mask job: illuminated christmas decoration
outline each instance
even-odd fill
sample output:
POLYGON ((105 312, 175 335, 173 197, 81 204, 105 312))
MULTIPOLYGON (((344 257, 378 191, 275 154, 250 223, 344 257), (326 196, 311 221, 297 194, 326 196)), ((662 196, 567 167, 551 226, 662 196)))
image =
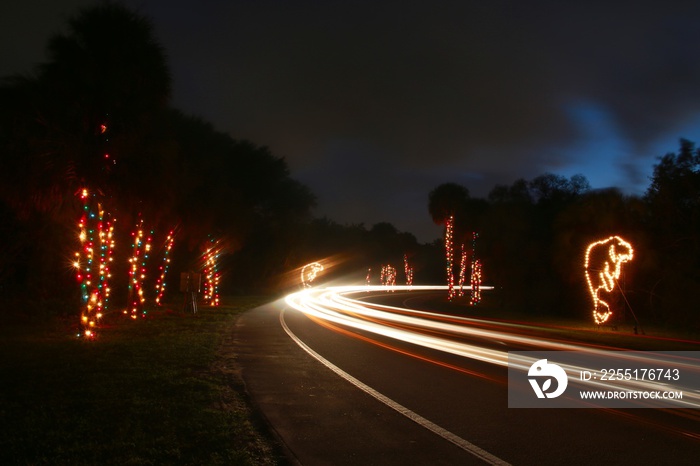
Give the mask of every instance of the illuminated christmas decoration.
MULTIPOLYGON (((78 227, 81 246, 79 251, 75 253, 75 258, 73 265, 76 270, 76 276, 81 288, 81 296, 83 303, 80 320, 82 331, 80 335, 90 338, 94 337, 97 325, 107 309, 111 291, 109 283, 111 276, 111 266, 115 246, 114 233, 114 225, 115 221, 110 215, 106 214, 102 204, 96 200, 96 194, 91 192, 85 187, 78 192, 83 205, 78 227)), ((104 139, 105 143, 109 141, 107 123, 99 124, 99 132, 104 139)), ((109 160, 109 154, 105 153, 103 158, 109 160)))
POLYGON ((479 234, 473 231, 472 240, 472 252, 471 275, 470 280, 471 290, 470 305, 477 305, 481 300, 482 266, 481 261, 476 258, 476 242, 479 234))
POLYGON ((220 275, 218 269, 218 264, 220 253, 219 242, 210 238, 209 245, 203 255, 203 263, 202 272, 204 279, 204 294, 203 299, 205 303, 211 306, 218 306, 220 301, 219 290, 220 275))
POLYGON ((304 266, 301 270, 301 280, 303 288, 311 288, 312 284, 318 273, 319 273, 325 269, 320 263, 316 262, 312 262, 304 266))
POLYGON ((129 314, 132 319, 136 319, 140 315, 145 318, 144 304, 146 299, 144 295, 144 283, 146 279, 147 271, 147 263, 150 255, 153 231, 150 231, 148 235, 144 234, 142 218, 135 230, 131 233, 132 237, 132 255, 129 259, 129 286, 128 309, 124 310, 124 314, 129 314))
POLYGON ((448 300, 453 300, 455 296, 453 269, 453 240, 454 220, 454 216, 450 216, 446 221, 445 240, 446 266, 448 293, 448 300))
POLYGON ((396 277, 397 273, 395 268, 390 265, 384 265, 381 270, 380 279, 381 284, 387 286, 392 286, 392 287, 396 285, 396 277))
POLYGON ((471 292, 470 305, 474 305, 478 304, 481 300, 482 267, 481 261, 477 259, 472 262, 471 285, 471 292))
POLYGON ((371 285, 371 268, 368 268, 368 271, 366 277, 366 285, 369 286, 371 285))
POLYGON ((157 305, 161 304, 166 288, 166 283, 165 279, 167 275, 170 263, 170 253, 174 244, 174 231, 171 230, 166 238, 165 247, 163 255, 163 260, 159 268, 160 274, 156 282, 155 291, 156 289, 156 296, 155 301, 157 305))
POLYGON ((611 293, 620 276, 623 264, 633 259, 633 250, 631 244, 618 236, 611 237, 591 243, 586 250, 584 263, 585 275, 588 286, 593 302, 593 316, 595 323, 599 325, 605 323, 610 317, 612 312, 608 303, 600 298, 601 291, 611 293))
POLYGON ((86 189, 82 189, 79 194, 83 205, 81 217, 78 226, 81 249, 75 253, 75 259, 73 265, 76 270, 76 278, 80 284, 83 307, 81 313, 80 322, 83 337, 94 337, 95 329, 107 308, 111 290, 109 284, 111 263, 113 259, 112 255, 114 248, 114 226, 105 213, 101 204, 94 202, 94 196, 86 189), (97 212, 91 207, 96 204, 97 212))
POLYGON ((404 261, 404 270, 406 278, 406 285, 411 286, 413 283, 413 268, 409 266, 409 264, 408 259, 406 254, 405 253, 403 257, 404 261))
POLYGON ((466 273, 466 267, 467 259, 468 255, 465 249, 465 245, 461 243, 461 251, 460 268, 458 284, 458 290, 457 295, 461 298, 464 294, 463 289, 465 281, 466 273))

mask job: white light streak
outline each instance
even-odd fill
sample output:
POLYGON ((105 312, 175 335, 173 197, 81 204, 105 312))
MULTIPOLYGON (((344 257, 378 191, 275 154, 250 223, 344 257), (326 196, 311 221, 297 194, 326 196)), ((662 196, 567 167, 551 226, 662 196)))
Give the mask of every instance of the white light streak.
MULTIPOLYGON (((508 349, 495 349, 465 341, 477 339, 486 344, 497 342, 514 345, 517 349, 557 351, 576 351, 603 356, 610 356, 612 348, 596 347, 511 333, 508 329, 519 325, 511 323, 496 323, 482 320, 367 302, 367 291, 386 292, 387 286, 339 286, 323 288, 311 288, 286 296, 286 302, 290 307, 308 315, 327 322, 459 356, 504 367, 509 365, 508 349), (503 327, 503 331, 477 327, 486 323, 493 327, 503 327), (352 296, 357 295, 363 299, 357 299, 352 296)), ((608 382, 600 387, 610 390, 643 390, 658 389, 658 383, 630 380, 608 382)), ((653 352, 648 355, 626 354, 619 350, 614 356, 653 367, 663 359, 654 357, 653 352)), ((685 389, 682 402, 685 407, 700 408, 700 393, 685 389)), ((389 287, 397 291, 409 291, 413 292, 447 290, 448 286, 397 286, 389 287)), ((535 358, 511 358, 510 365, 527 370, 536 360, 535 358)), ((601 369, 566 365, 561 365, 570 378, 578 378, 581 370, 601 369)), ((698 372, 697 364, 678 362, 675 366, 685 371, 698 372)), ((490 290, 494 287, 480 286, 481 290, 490 290)), ((675 388, 670 384, 665 388, 670 390, 675 388)))

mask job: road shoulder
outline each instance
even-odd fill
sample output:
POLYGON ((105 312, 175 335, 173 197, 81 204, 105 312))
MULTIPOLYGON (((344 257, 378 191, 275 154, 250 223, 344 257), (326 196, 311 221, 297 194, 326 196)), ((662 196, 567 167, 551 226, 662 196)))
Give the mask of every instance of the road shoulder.
POLYGON ((238 318, 235 331, 235 348, 246 389, 251 399, 289 451, 293 461, 304 465, 329 464, 339 465, 374 464, 382 465, 409 464, 480 464, 477 460, 458 448, 383 404, 336 375, 300 348, 283 330, 279 318, 283 303, 279 301, 246 312, 238 318))

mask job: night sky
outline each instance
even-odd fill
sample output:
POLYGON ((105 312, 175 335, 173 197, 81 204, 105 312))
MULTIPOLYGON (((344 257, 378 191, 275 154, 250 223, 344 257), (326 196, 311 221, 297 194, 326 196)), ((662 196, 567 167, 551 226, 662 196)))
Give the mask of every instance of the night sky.
MULTIPOLYGON (((519 178, 531 179, 546 172, 569 176, 581 172, 595 188, 617 186, 627 193, 643 194, 657 157, 677 150, 681 136, 700 143, 700 1, 544 1, 276 0, 131 0, 123 2, 153 21, 157 38, 167 51, 174 87, 172 106, 212 122, 217 129, 267 147, 287 160, 293 177, 308 185, 318 198, 317 216, 325 215, 338 222, 367 225, 387 221, 427 242, 439 237, 442 229, 432 224, 427 208, 428 193, 441 183, 454 182, 466 186, 475 197, 484 197, 497 184, 510 184, 519 178)), ((0 4, 0 76, 29 72, 43 60, 48 36, 65 28, 66 20, 80 7, 98 2, 86 0, 26 0, 0 4)))

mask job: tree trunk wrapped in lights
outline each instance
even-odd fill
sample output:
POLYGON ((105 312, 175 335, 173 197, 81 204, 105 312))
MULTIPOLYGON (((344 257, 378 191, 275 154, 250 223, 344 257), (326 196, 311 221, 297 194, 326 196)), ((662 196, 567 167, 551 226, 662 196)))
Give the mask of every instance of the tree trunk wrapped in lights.
POLYGON ((389 265, 384 265, 381 270, 380 281, 382 285, 389 286, 396 286, 396 274, 397 276, 396 270, 393 266, 389 265))
POLYGON ((413 282, 414 273, 413 268, 409 266, 408 258, 406 254, 404 254, 404 270, 406 278, 406 285, 408 286, 412 286, 413 282))
POLYGON ((220 298, 219 293, 220 274, 218 269, 219 265, 220 247, 219 241, 210 239, 207 247, 202 257, 203 264, 202 269, 204 280, 204 295, 203 299, 206 304, 212 306, 218 306, 220 298))
POLYGON ((144 304, 146 299, 144 295, 144 286, 147 275, 147 266, 150 255, 153 233, 152 229, 148 235, 144 235, 143 224, 142 219, 136 229, 132 233, 133 240, 132 247, 132 256, 129 260, 129 286, 128 309, 123 312, 129 315, 132 319, 136 319, 139 315, 145 316, 144 304))
POLYGON ((160 274, 156 282, 155 290, 156 292, 156 296, 155 301, 156 305, 161 305, 166 289, 167 284, 165 280, 168 272, 171 259, 170 258, 170 253, 174 245, 175 234, 173 230, 171 230, 168 235, 165 243, 162 262, 159 268, 160 274))
POLYGON ((481 289, 480 289, 482 281, 482 265, 480 260, 476 258, 476 241, 479 235, 475 232, 473 232, 472 239, 472 251, 471 274, 470 280, 471 290, 470 305, 477 305, 481 300, 481 289))
POLYGON ((86 189, 82 189, 79 194, 83 204, 82 214, 78 225, 81 248, 75 255, 74 267, 77 271, 77 279, 80 284, 83 304, 80 321, 83 337, 94 337, 95 329, 107 308, 110 292, 109 280, 111 276, 111 265, 114 248, 114 225, 100 203, 96 202, 93 195, 86 189))

